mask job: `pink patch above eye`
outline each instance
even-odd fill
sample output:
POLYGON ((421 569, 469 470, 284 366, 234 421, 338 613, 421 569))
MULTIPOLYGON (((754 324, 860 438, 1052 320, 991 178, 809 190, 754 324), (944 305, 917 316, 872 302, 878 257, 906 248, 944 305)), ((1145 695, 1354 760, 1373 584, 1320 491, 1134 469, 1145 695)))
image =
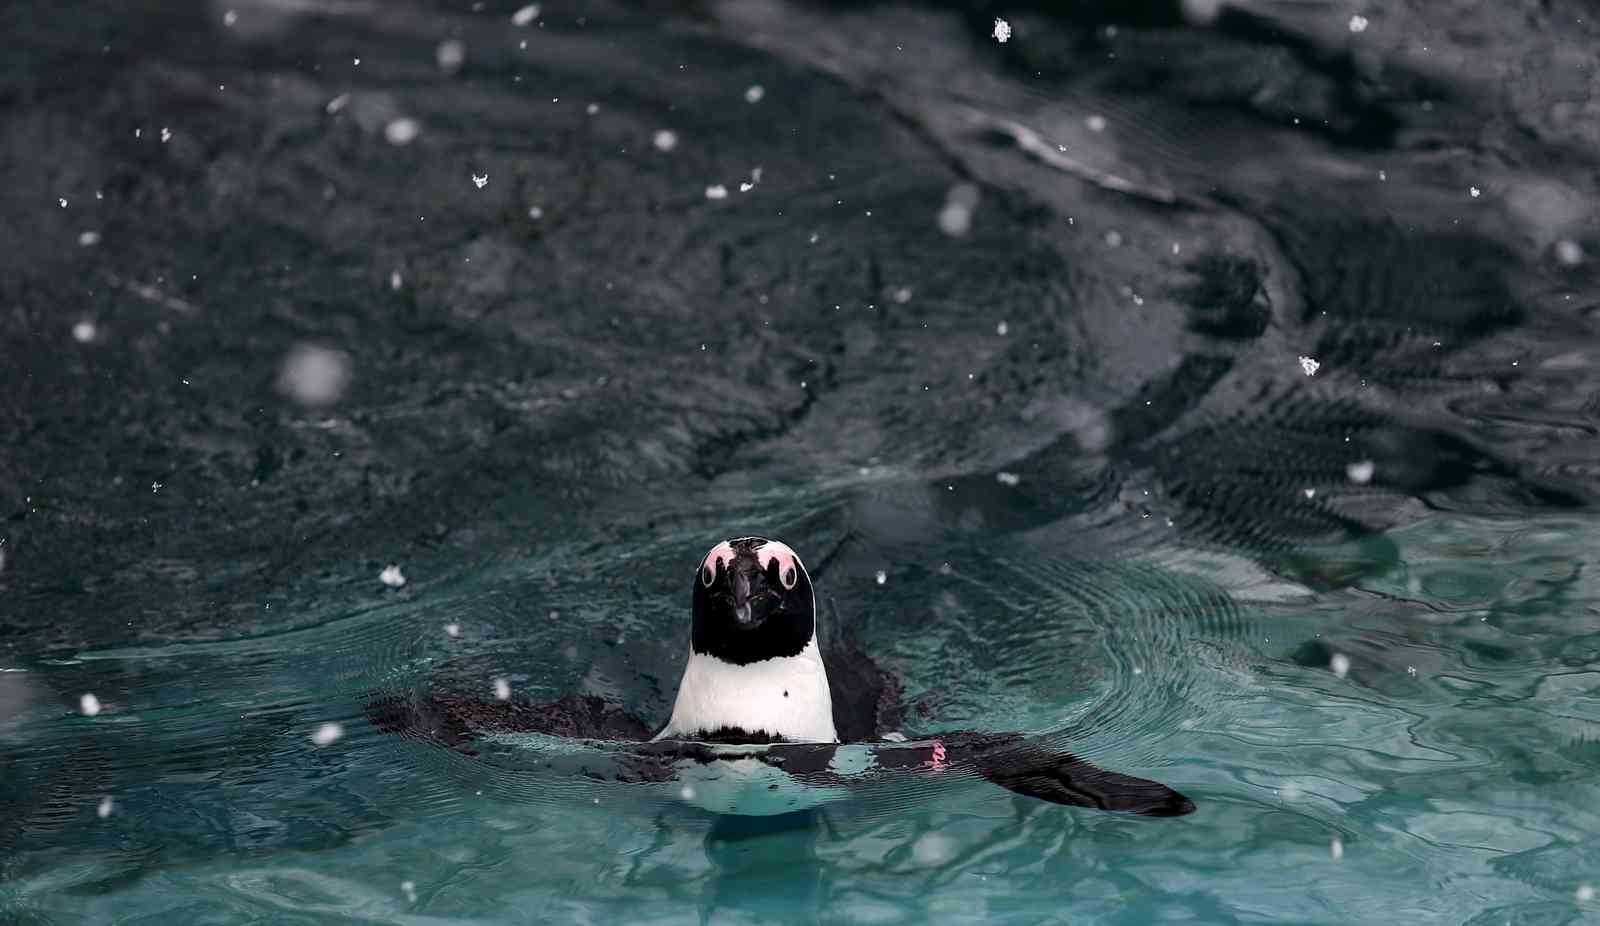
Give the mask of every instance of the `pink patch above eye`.
POLYGON ((724 541, 711 549, 702 561, 701 568, 701 577, 704 584, 709 587, 713 582, 718 566, 725 562, 731 565, 735 557, 734 551, 729 542, 724 541))
POLYGON ((793 588, 796 583, 801 565, 798 557, 791 548, 779 541, 768 541, 755 551, 758 561, 764 568, 769 568, 775 561, 779 568, 779 574, 786 588, 793 588))

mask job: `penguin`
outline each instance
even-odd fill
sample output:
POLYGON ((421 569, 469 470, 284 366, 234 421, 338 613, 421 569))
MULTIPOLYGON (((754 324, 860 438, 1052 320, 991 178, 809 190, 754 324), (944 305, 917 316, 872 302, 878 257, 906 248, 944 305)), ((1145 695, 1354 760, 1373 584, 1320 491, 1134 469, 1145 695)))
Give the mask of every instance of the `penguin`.
POLYGON ((900 730, 906 716, 898 681, 852 645, 836 645, 826 652, 819 642, 815 593, 805 565, 790 546, 772 538, 749 536, 719 542, 700 561, 694 573, 689 649, 672 709, 665 722, 654 728, 621 707, 594 696, 569 695, 549 704, 487 700, 441 692, 412 699, 381 695, 368 702, 366 714, 381 730, 419 735, 467 752, 496 739, 534 733, 540 743, 554 736, 575 746, 545 757, 544 766, 596 779, 667 784, 684 799, 714 813, 755 816, 790 813, 846 797, 860 783, 880 776, 971 773, 1018 794, 1057 804, 1152 816, 1182 816, 1196 810, 1191 799, 1163 784, 1101 769, 1041 738, 1016 733, 944 732, 917 737, 900 730))

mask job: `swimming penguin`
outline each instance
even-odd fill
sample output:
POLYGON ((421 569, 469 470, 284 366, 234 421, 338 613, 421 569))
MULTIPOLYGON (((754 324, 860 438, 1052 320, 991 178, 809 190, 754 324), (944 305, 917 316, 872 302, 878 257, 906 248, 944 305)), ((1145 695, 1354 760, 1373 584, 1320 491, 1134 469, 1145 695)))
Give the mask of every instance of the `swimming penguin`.
POLYGON ((423 735, 450 746, 472 751, 473 743, 527 733, 583 742, 585 749, 566 749, 542 764, 599 779, 671 783, 685 799, 716 812, 755 815, 792 812, 847 795, 852 785, 875 775, 970 772, 1017 793, 1060 804, 1157 816, 1183 815, 1195 810, 1189 798, 1160 783, 1100 769, 1039 739, 1013 733, 942 732, 917 739, 898 729, 905 716, 899 683, 853 647, 819 645, 814 592, 805 565, 787 544, 759 536, 719 542, 695 569, 689 652, 670 717, 657 729, 600 697, 571 695, 543 706, 439 693, 416 699, 380 697, 368 704, 367 715, 382 729, 423 735))

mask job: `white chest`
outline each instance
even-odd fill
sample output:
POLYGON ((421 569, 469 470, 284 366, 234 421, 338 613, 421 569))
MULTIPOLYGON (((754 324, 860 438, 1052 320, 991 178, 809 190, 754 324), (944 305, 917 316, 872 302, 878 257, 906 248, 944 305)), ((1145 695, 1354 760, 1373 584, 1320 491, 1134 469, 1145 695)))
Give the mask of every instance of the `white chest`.
POLYGON ((657 739, 672 738, 690 739, 726 727, 781 737, 789 741, 837 742, 828 682, 815 639, 797 656, 766 660, 741 667, 708 656, 690 653, 670 720, 657 739))

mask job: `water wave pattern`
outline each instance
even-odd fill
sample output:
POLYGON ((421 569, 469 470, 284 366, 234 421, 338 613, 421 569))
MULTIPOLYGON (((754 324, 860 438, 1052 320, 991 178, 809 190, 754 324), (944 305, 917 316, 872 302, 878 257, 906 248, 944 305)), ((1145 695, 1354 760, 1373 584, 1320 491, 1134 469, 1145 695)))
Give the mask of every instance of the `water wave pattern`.
POLYGON ((1069 9, 712 2, 677 11, 548 2, 522 27, 509 4, 137 0, 37 15, 23 3, 0 10, 0 177, 0 347, 0 917, 25 922, 468 922, 561 919, 763 920, 777 908, 819 921, 1034 921, 1575 922, 1593 914, 1599 592, 1591 575, 1600 426, 1594 262, 1593 18, 1556 5, 1393 4, 1364 12, 1279 2, 1075 4, 1069 9), (367 725, 364 698, 439 688, 541 699, 582 691, 664 717, 686 647, 685 582, 706 547, 736 533, 775 533, 804 553, 821 591, 824 631, 862 643, 904 680, 918 729, 1026 729, 1117 769, 1161 778, 1201 806, 1179 825, 1060 810, 956 775, 877 786, 790 829, 753 833, 655 795, 491 763, 367 725))

